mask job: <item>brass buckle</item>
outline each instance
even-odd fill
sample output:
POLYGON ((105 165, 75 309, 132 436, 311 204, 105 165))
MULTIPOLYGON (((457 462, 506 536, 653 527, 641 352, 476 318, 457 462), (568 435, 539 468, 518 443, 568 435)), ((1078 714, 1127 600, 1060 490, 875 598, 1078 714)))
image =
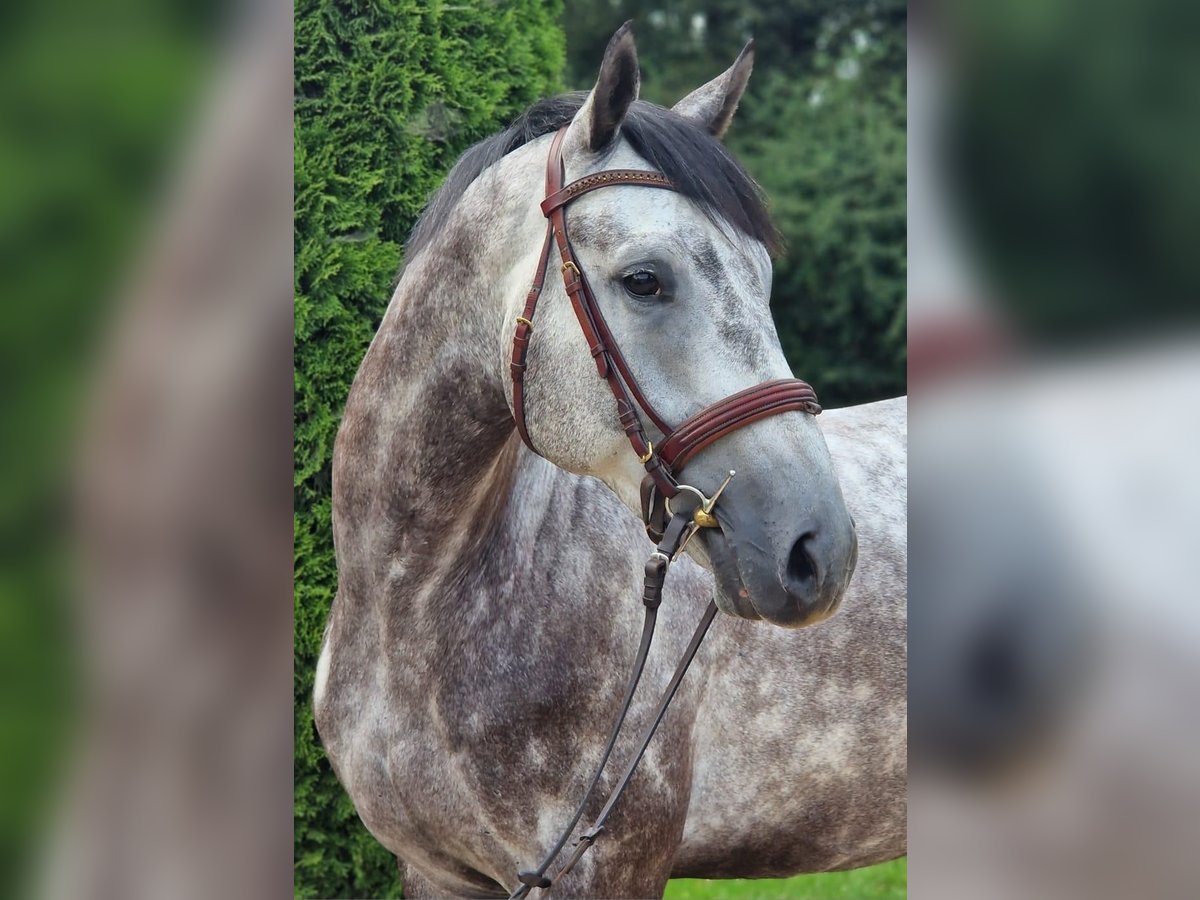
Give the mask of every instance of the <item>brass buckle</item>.
POLYGON ((643 465, 650 461, 654 454, 654 446, 651 441, 647 441, 648 449, 644 455, 639 455, 639 462, 643 464, 643 465))
POLYGON ((566 271, 570 269, 574 271, 576 278, 581 277, 581 273, 578 267, 573 260, 566 260, 560 268, 560 272, 565 275, 566 271))
POLYGON ((534 323, 529 319, 522 316, 517 316, 515 321, 519 324, 525 324, 531 333, 534 329, 534 323))

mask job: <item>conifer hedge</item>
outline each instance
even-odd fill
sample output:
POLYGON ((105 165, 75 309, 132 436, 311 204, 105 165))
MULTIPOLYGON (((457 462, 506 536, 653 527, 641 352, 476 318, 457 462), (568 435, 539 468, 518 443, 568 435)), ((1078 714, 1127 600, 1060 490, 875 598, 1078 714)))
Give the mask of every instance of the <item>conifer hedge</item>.
POLYGON ((375 0, 371 3, 298 0, 295 12, 295 587, 295 892, 300 897, 396 897, 401 893, 395 860, 365 830, 323 756, 312 721, 310 693, 324 622, 337 586, 330 523, 330 460, 341 409, 352 379, 385 308, 402 261, 402 245, 424 203, 461 151, 503 126, 533 100, 559 90, 565 50, 560 26, 561 0, 444 3, 437 0, 375 0))

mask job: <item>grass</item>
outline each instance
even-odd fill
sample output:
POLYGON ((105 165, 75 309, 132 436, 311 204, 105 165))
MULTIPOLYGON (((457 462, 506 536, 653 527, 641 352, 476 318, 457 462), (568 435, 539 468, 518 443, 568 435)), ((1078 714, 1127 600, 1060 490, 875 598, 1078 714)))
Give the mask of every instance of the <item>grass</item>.
POLYGON ((724 880, 676 879, 669 882, 664 896, 666 900, 778 900, 904 900, 907 894, 907 858, 874 866, 843 872, 811 874, 785 879, 740 879, 724 880))

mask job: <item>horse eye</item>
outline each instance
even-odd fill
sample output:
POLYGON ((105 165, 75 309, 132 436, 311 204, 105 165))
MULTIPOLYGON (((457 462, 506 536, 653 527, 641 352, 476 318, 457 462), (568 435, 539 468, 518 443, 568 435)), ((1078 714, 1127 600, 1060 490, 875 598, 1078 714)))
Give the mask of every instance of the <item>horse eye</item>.
POLYGON ((661 290, 658 280, 654 274, 646 271, 639 271, 626 276, 623 280, 626 289, 631 293, 638 296, 650 296, 659 294, 661 290))

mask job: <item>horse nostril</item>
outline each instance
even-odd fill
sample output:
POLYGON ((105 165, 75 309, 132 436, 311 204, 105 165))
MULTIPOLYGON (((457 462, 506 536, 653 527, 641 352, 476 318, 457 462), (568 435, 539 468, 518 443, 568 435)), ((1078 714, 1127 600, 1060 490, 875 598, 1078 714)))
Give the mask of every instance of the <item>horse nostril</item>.
POLYGON ((786 572, 788 590, 802 589, 808 587, 817 575, 816 567, 808 549, 808 545, 816 535, 812 532, 805 532, 794 544, 789 554, 786 572))

